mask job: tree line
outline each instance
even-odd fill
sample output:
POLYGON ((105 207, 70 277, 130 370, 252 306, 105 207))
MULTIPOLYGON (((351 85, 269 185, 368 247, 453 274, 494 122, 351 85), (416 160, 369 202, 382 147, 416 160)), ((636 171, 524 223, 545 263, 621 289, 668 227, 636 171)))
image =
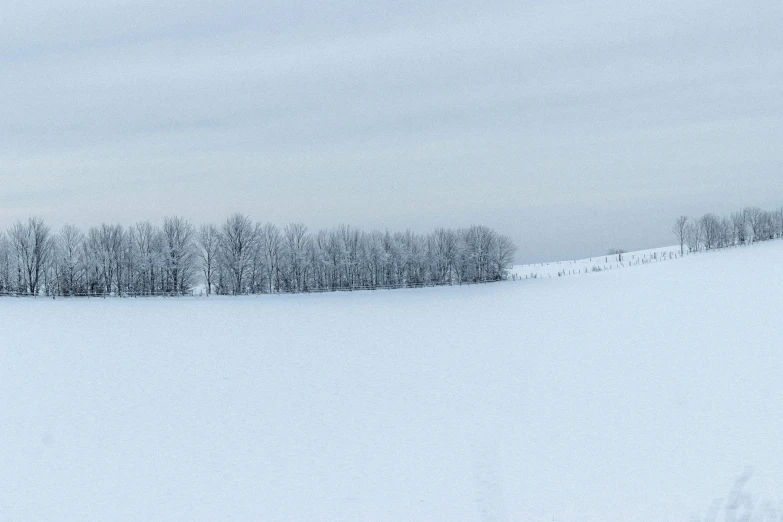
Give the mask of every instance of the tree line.
POLYGON ((242 214, 234 214, 219 225, 207 224, 197 227, 183 217, 166 217, 159 226, 146 221, 127 227, 117 224, 103 224, 84 231, 72 225, 65 225, 57 234, 39 218, 17 221, 4 233, 0 230, 0 294, 67 296, 94 295, 182 295, 203 284, 203 292, 227 295, 415 287, 429 285, 474 283, 505 279, 517 248, 508 237, 480 225, 455 230, 440 228, 428 234, 381 231, 366 232, 346 225, 310 233, 302 223, 292 223, 282 228, 270 223, 259 223, 242 214))
POLYGON ((685 254, 686 248, 688 252, 695 252, 738 245, 742 245, 779 238, 783 238, 783 208, 773 211, 767 211, 757 207, 747 207, 722 217, 712 213, 705 214, 699 218, 690 218, 684 215, 677 218, 672 229, 679 243, 681 255, 685 254))

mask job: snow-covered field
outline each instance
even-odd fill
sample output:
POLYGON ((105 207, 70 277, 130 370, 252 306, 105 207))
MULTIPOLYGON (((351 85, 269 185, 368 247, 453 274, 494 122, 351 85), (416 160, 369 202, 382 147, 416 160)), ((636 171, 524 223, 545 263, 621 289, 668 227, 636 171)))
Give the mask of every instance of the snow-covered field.
POLYGON ((783 502, 783 241, 569 277, 540 278, 501 284, 410 290, 237 298, 46 300, 0 298, 0 520, 372 520, 677 521, 741 519, 751 508, 756 520, 778 520, 783 502), (731 488, 748 465, 755 471, 735 500, 731 488), (740 505, 734 519, 725 510, 732 503, 740 505))
POLYGON ((514 279, 548 278, 571 275, 584 275, 601 271, 632 267, 652 263, 674 260, 680 258, 680 246, 673 246, 630 252, 619 255, 606 255, 574 260, 515 265, 510 272, 514 279))

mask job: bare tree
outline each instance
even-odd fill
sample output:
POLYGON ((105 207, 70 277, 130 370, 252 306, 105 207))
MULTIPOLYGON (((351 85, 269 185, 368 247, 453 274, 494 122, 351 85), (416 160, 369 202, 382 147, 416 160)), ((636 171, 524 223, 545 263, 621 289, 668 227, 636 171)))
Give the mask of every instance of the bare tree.
POLYGON ((463 232, 465 244, 465 252, 466 260, 470 269, 468 273, 469 280, 476 281, 483 281, 494 278, 488 271, 491 251, 496 240, 496 233, 492 230, 484 226, 474 225, 463 232))
POLYGON ((64 295, 72 295, 82 292, 81 286, 83 279, 83 250, 84 234, 76 227, 72 225, 65 225, 61 230, 57 238, 57 249, 59 260, 60 269, 61 291, 64 295))
POLYGON ((774 212, 774 233, 776 238, 783 238, 783 208, 779 208, 778 210, 774 212))
POLYGON ((282 246, 282 237, 277 226, 270 223, 265 223, 260 230, 262 247, 264 252, 265 270, 270 293, 280 290, 280 258, 282 246))
POLYGON ((13 285, 11 276, 14 257, 12 253, 12 247, 11 243, 5 235, 0 230, 0 294, 4 294, 13 290, 13 285))
POLYGON ((307 252, 309 245, 309 238, 307 234, 307 227, 300 223, 291 223, 285 227, 283 233, 285 252, 286 269, 284 278, 289 290, 296 292, 306 290, 306 279, 308 271, 307 252))
POLYGON ((193 225, 186 219, 175 216, 165 218, 162 229, 163 246, 165 250, 166 268, 168 282, 165 291, 179 293, 189 290, 192 284, 192 278, 195 266, 196 250, 193 242, 195 233, 193 225))
POLYGON ((263 230, 260 223, 256 223, 254 227, 253 234, 255 238, 248 277, 246 285, 250 293, 261 293, 265 292, 268 286, 266 282, 265 277, 267 272, 266 267, 265 256, 266 252, 263 243, 263 230))
POLYGON ((100 292, 108 294, 115 292, 119 294, 123 291, 122 284, 123 257, 125 239, 124 228, 118 224, 112 225, 104 223, 99 227, 92 227, 88 232, 87 241, 93 263, 93 267, 99 277, 100 292))
POLYGON ((763 211, 757 207, 746 207, 743 212, 745 214, 746 220, 751 230, 752 236, 752 241, 760 241, 762 236, 763 216, 763 211))
POLYGON ((492 252, 492 264, 491 279, 496 280, 503 279, 506 272, 510 267, 513 261, 516 250, 516 246, 508 236, 496 234, 492 252))
POLYGON ((681 252, 681 256, 684 255, 684 246, 687 238, 686 234, 688 221, 688 216, 681 216, 676 219, 673 229, 672 229, 676 237, 679 242, 681 252))
POLYGON ((198 255, 205 282, 207 297, 211 294, 213 286, 213 280, 216 269, 216 260, 219 250, 219 243, 220 237, 219 232, 216 226, 212 224, 205 224, 200 227, 197 240, 198 248, 198 255))
POLYGON ((428 236, 428 253, 432 260, 431 270, 432 270, 434 279, 439 282, 451 282, 455 254, 457 242, 457 238, 453 231, 442 228, 437 228, 433 233, 428 236))
POLYGON ((245 293, 245 279, 252 262, 257 247, 258 239, 255 228, 252 222, 247 216, 240 214, 233 214, 222 226, 220 238, 220 253, 221 261, 231 282, 231 292, 235 295, 245 293))
POLYGON ((156 290, 156 284, 157 274, 162 271, 161 264, 161 256, 157 248, 160 243, 158 232, 154 226, 148 221, 136 223, 134 229, 134 233, 132 237, 134 241, 133 250, 136 260, 137 273, 135 277, 138 284, 138 290, 147 294, 153 294, 156 290))
POLYGON ((699 226, 701 230, 701 235, 705 250, 709 250, 715 248, 718 244, 721 233, 721 223, 719 218, 715 214, 707 213, 700 218, 699 222, 699 226))
POLYGON ((686 240, 689 252, 698 252, 701 242, 701 229, 699 225, 695 222, 690 222, 686 224, 686 240))
POLYGON ((20 268, 23 274, 26 293, 37 295, 40 289, 40 279, 43 273, 51 249, 51 245, 49 236, 50 230, 40 218, 30 218, 26 224, 18 221, 11 227, 10 236, 19 260, 20 268))

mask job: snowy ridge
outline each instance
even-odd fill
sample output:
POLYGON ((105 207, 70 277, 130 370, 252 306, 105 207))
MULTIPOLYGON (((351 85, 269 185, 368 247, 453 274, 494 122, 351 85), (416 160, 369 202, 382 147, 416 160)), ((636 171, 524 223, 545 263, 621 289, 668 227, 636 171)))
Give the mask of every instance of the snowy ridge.
MULTIPOLYGON (((544 278, 549 278, 570 275, 580 275, 609 270, 624 268, 656 262, 672 260, 681 258, 679 245, 669 246, 642 250, 609 255, 591 257, 577 260, 559 261, 514 265, 509 272, 509 276, 512 280, 544 278)), ((686 248, 685 256, 689 255, 686 248)))

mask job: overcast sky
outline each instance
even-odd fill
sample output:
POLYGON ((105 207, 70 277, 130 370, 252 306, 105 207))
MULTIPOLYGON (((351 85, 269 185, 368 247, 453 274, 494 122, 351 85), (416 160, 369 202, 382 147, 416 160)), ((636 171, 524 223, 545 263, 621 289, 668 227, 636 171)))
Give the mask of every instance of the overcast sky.
POLYGON ((264 222, 304 221, 311 229, 346 223, 366 228, 429 230, 434 227, 483 223, 511 236, 519 246, 518 260, 539 260, 600 254, 615 246, 629 249, 674 243, 670 228, 676 214, 726 213, 742 205, 783 206, 783 1, 704 1, 524 2, 334 1, 313 3, 238 1, 0 0, 0 229, 31 215, 41 216, 56 229, 67 221, 81 226, 183 215, 197 222, 220 221, 236 210, 264 222))

